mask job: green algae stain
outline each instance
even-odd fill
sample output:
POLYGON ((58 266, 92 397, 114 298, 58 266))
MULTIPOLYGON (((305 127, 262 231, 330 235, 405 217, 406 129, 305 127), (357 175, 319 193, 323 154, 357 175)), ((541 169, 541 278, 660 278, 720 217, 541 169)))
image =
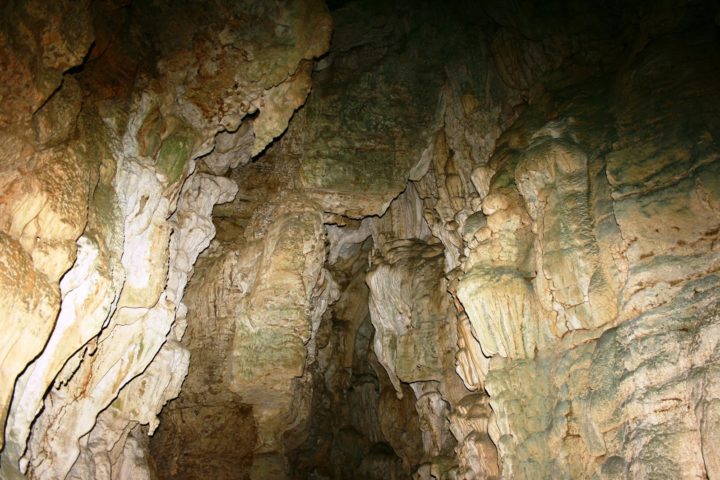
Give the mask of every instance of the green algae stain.
POLYGON ((156 165, 158 171, 166 176, 169 184, 175 183, 181 176, 186 166, 191 154, 195 141, 194 135, 187 131, 181 131, 175 133, 169 137, 163 142, 158 154, 156 165))

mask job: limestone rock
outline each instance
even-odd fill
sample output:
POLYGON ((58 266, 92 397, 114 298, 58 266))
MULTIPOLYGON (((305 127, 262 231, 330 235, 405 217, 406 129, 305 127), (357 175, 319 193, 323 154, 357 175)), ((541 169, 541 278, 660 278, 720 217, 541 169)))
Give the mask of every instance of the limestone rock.
MULTIPOLYGON (((305 190, 328 211, 352 217, 382 214, 395 196, 403 191, 408 179, 419 180, 424 174, 429 164, 432 134, 438 129, 442 115, 435 105, 443 100, 445 79, 444 69, 455 69, 455 60, 459 52, 476 52, 468 45, 480 35, 458 12, 429 5, 410 7, 400 3, 378 6, 378 12, 353 3, 334 12, 336 31, 333 49, 324 68, 317 72, 314 89, 301 116, 303 121, 301 182, 305 190), (449 37, 437 33, 460 26, 468 36, 449 37)), ((476 82, 468 72, 458 68, 465 73, 458 90, 476 82)), ((473 138, 465 149, 478 155, 480 141, 473 138)), ((468 99, 468 113, 475 120, 481 110, 473 107, 468 99)), ((472 68, 482 69, 483 62, 473 57, 472 68)))
MULTIPOLYGON (((20 150, 18 157, 9 159, 20 163, 23 155, 29 155, 30 169, 26 176, 12 170, 13 163, 8 164, 9 172, 3 183, 3 199, 0 203, 0 214, 3 226, 3 249, 8 270, 16 272, 19 276, 5 279, 7 299, 3 306, 8 334, 4 348, 10 355, 2 357, 11 363, 1 369, 5 377, 2 405, 2 417, 6 414, 16 377, 32 359, 40 353, 53 329, 60 302, 57 282, 73 263, 77 247, 75 242, 85 227, 87 219, 87 205, 90 186, 83 160, 73 149, 63 147, 34 153, 27 144, 16 143, 20 150), (20 278, 28 284, 17 284, 20 278), (10 352, 18 347, 22 351, 10 352)), ((44 393, 47 383, 41 389, 44 393)))
POLYGON ((33 118, 33 126, 37 142, 42 145, 49 146, 60 144, 68 140, 72 133, 82 106, 82 91, 77 81, 71 77, 66 77, 59 89, 35 114, 33 118))
MULTIPOLYGON (((253 279, 235 317, 235 328, 229 360, 225 365, 228 387, 240 396, 243 402, 253 405, 258 431, 256 454, 273 454, 285 459, 281 438, 284 433, 307 421, 310 396, 304 391, 305 383, 299 379, 305 372, 306 362, 314 358, 315 352, 309 351, 315 345, 311 340, 318 327, 318 322, 328 302, 322 298, 333 297, 332 283, 327 281, 322 271, 322 264, 325 257, 324 233, 321 216, 314 205, 288 199, 287 203, 277 206, 264 240, 250 248, 256 249, 254 271, 249 273, 253 279)), ((258 478, 263 478, 265 467, 254 462, 253 469, 258 478)))
POLYGON ((185 300, 188 306, 187 328, 180 344, 192 356, 180 396, 164 408, 160 420, 160 425, 151 440, 150 451, 160 477, 210 475, 214 478, 237 478, 230 468, 249 470, 256 439, 256 427, 250 406, 243 404, 239 397, 228 388, 225 375, 225 361, 230 350, 234 329, 234 311, 231 306, 242 293, 240 280, 242 269, 236 250, 221 251, 216 244, 202 255, 195 267, 193 277, 197 279, 213 279, 218 283, 206 281, 196 283, 191 280, 185 300), (226 438, 237 438, 237 442, 227 443, 226 438))
POLYGON ((2 387, 0 399, 3 425, 13 392, 13 385, 16 378, 30 361, 41 351, 49 334, 53 329, 52 319, 59 305, 59 294, 45 276, 35 271, 30 257, 15 240, 1 233, 3 273, 0 277, 4 293, 0 305, 3 312, 7 312, 5 320, 9 325, 3 336, 0 346, 2 353, 2 387), (31 324, 32 328, 24 327, 31 324))
POLYGON ((301 478, 530 479, 717 478, 720 474, 720 322, 720 202, 718 8, 715 1, 619 2, 410 2, 207 0, 196 2, 113 0, 90 2, 19 0, 4 4, 0 24, 0 416, 3 427, 0 474, 3 479, 301 478))
MULTIPOLYGON (((176 346, 184 331, 186 307, 180 301, 198 254, 207 247, 216 230, 209 220, 214 203, 231 201, 237 189, 231 181, 194 172, 196 159, 211 151, 217 131, 237 131, 252 102, 261 115, 247 124, 257 123, 252 149, 260 150, 285 128, 290 117, 309 92, 309 60, 325 51, 329 40, 329 18, 322 2, 312 1, 255 8, 253 2, 234 5, 212 2, 206 16, 196 15, 198 6, 187 6, 174 10, 165 4, 138 4, 135 10, 113 4, 18 2, 4 10, 1 56, 8 81, 3 83, 0 123, 6 125, 12 112, 19 120, 0 137, 8 152, 3 156, 0 220, 8 257, 35 287, 34 296, 8 277, 8 310, 23 316, 33 327, 25 329, 22 355, 10 351, 13 365, 3 365, 2 419, 10 408, 2 467, 2 478, 16 478, 29 470, 33 478, 97 475, 115 478, 150 474, 138 424, 156 426, 155 417, 164 403, 177 393, 187 367, 187 354, 176 346), (239 55, 232 43, 245 46, 246 68, 215 68, 235 63, 239 55), (98 28, 97 50, 85 57, 93 37, 91 24, 98 28), (36 306, 24 313, 14 305, 28 299, 36 306), (276 29, 257 19, 275 19, 285 27, 276 29), (12 407, 8 403, 16 375, 25 370, 15 386, 12 407), (61 74, 82 62, 82 68, 61 74)), ((5 350, 16 348, 16 334, 10 334, 5 350)))
MULTIPOLYGON (((693 385, 705 374, 685 376, 685 369, 695 370, 690 366, 714 362, 704 349, 696 350, 691 339, 694 335, 702 335, 709 339, 713 337, 707 319, 715 307, 700 313, 714 303, 714 279, 710 279, 698 290, 696 306, 690 306, 686 292, 674 307, 659 309, 608 331, 597 341, 561 353, 536 366, 525 363, 501 368, 488 377, 488 389, 498 423, 500 452, 507 459, 503 461, 503 473, 529 479, 528 462, 534 462, 533 472, 544 471, 552 475, 610 478, 609 472, 616 471, 624 478, 631 475, 652 476, 670 471, 670 475, 706 474, 700 450, 690 452, 681 447, 688 442, 705 443, 695 415, 703 415, 694 406, 698 400, 703 406, 713 401, 693 385), (511 385, 513 390, 528 388, 541 393, 523 406, 514 406, 507 396, 511 385), (642 434, 625 437, 619 431, 633 424, 642 425, 642 434), (668 313, 678 320, 670 329, 660 326, 668 313), (606 458, 605 462, 598 466, 592 461, 593 457, 606 458), (552 378, 542 378, 542 371, 552 371, 552 378), (513 438, 501 436, 509 431, 513 431, 513 438), (666 439, 661 443, 653 439, 657 435, 666 439), (552 388, 538 389, 549 381, 552 388), (667 348, 659 348, 658 342, 666 342, 667 348), (537 378, 538 382, 527 383, 527 378, 537 378), (626 365, 621 374, 617 369, 620 364, 626 365)), ((713 371, 714 367, 703 366, 700 371, 713 371)))
POLYGON ((516 171, 517 186, 527 205, 528 212, 535 222, 532 228, 537 231, 536 247, 537 275, 535 285, 544 291, 540 295, 548 309, 553 308, 557 313, 556 330, 561 333, 568 330, 594 328, 612 321, 617 314, 615 296, 600 265, 599 248, 593 237, 591 206, 587 201, 588 160, 584 152, 575 146, 549 140, 539 141, 523 154, 516 171))
POLYGON ((497 451, 488 434, 489 419, 491 412, 486 396, 481 395, 468 395, 458 404, 454 412, 449 415, 452 433, 458 441, 457 454, 459 461, 458 478, 497 478, 499 474, 499 467, 497 451))
POLYGON ((543 349, 548 341, 552 338, 546 314, 540 306, 530 283, 524 278, 513 272, 491 271, 477 269, 464 276, 458 288, 458 297, 463 303, 484 355, 488 357, 496 355, 513 358, 532 358, 538 349, 543 349))
POLYGON ((16 122, 22 125, 53 94, 62 81, 62 75, 66 70, 81 64, 94 39, 92 20, 88 7, 89 2, 61 1, 48 5, 35 1, 25 1, 6 5, 4 12, 0 37, 0 62, 2 74, 0 92, 2 107, 0 114, 0 125, 7 126, 16 122))
MULTIPOLYGON (((688 64, 688 70, 706 68, 681 101, 661 106, 658 121, 649 125, 638 120, 649 112, 635 103, 619 105, 611 117, 602 108, 618 98, 591 98, 582 87, 576 87, 574 102, 555 104, 565 117, 548 122, 538 121, 532 135, 502 138, 518 153, 498 152, 499 167, 483 206, 491 230, 502 231, 508 220, 496 223, 495 216, 513 204, 492 196, 517 188, 532 219, 534 277, 522 296, 558 313, 556 327, 548 329, 548 341, 535 359, 501 360, 502 349, 490 362, 485 383, 494 415, 487 429, 498 449, 503 476, 515 478, 680 478, 711 475, 713 455, 704 448, 704 419, 707 390, 695 387, 698 378, 715 369, 716 359, 693 338, 702 334, 705 345, 717 342, 712 319, 717 308, 715 253, 704 242, 714 234, 715 214, 708 210, 715 194, 706 194, 705 172, 714 169, 703 142, 674 134, 668 124, 687 117, 699 94, 709 103, 717 101, 707 82, 717 76, 717 62, 708 60, 704 43, 680 61, 675 50, 658 42, 639 57, 630 76, 620 72, 618 82, 631 98, 637 75, 667 91, 690 86, 683 78, 646 66, 664 57, 688 64), (606 153, 587 154, 596 145, 605 145, 610 131, 619 136, 606 153), (683 154, 683 148, 696 148, 694 156, 683 154), (691 243, 696 247, 691 255, 682 250, 691 243), (508 167, 515 178, 503 176, 508 167)), ((492 306, 486 320, 472 325, 485 354, 506 342, 502 335, 509 330, 495 323, 503 309, 492 306)), ((457 293, 471 319, 485 295, 462 288, 479 264, 488 265, 491 259, 479 254, 473 260, 476 266, 461 280, 457 293)), ((516 312, 508 318, 524 318, 516 312)), ((708 120, 711 131, 717 122, 708 120)))
POLYGON ((380 362, 386 369, 399 395, 403 392, 399 381, 408 383, 431 380, 439 380, 442 375, 445 340, 448 336, 447 301, 441 275, 443 262, 442 250, 436 246, 431 246, 419 241, 400 240, 387 245, 385 252, 373 258, 373 267, 367 279, 370 290, 370 310, 373 323, 376 329, 375 352, 380 362))

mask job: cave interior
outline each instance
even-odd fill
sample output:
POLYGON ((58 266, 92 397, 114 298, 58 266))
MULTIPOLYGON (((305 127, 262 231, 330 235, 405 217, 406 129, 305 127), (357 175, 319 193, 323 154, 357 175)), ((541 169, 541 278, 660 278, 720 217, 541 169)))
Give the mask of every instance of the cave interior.
POLYGON ((0 4, 0 478, 7 480, 230 480, 340 479, 488 480, 587 479, 720 480, 720 2, 716 0, 175 0, 6 0, 0 4))

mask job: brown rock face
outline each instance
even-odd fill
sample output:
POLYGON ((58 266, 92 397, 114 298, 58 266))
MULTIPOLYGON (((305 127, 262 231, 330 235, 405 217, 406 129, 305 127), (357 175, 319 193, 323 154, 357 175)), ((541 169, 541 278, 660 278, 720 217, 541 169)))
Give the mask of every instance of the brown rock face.
POLYGON ((188 306, 188 326, 181 344, 191 352, 191 361, 182 389, 182 395, 163 410, 161 424, 149 443, 158 478, 199 478, 238 479, 247 478, 257 438, 257 426, 250 406, 242 402, 241 397, 230 390, 224 370, 226 357, 231 350, 235 327, 232 307, 235 303, 231 283, 238 266, 233 261, 236 257, 233 253, 223 256, 208 254, 196 263, 194 277, 217 279, 218 283, 206 281, 199 285, 190 285, 186 299, 188 306))
POLYGON ((483 1, 432 2, 204 0, 189 2, 123 0, 63 1, 11 0, 0 9, 0 479, 305 479, 720 479, 720 9, 715 1, 483 1))
MULTIPOLYGON (((2 478, 151 478, 144 432, 153 433, 162 404, 177 395, 188 368, 189 351, 179 343, 185 330, 187 308, 181 301, 195 261, 216 233, 210 218, 213 204, 232 201, 238 188, 231 180, 198 169, 197 159, 213 150, 216 134, 242 131, 251 141, 238 146, 248 160, 285 129, 289 119, 308 94, 310 61, 327 50, 331 23, 324 4, 312 1, 273 5, 258 2, 222 2, 177 6, 169 2, 18 2, 4 4, 0 40, 2 80, 0 212, 3 270, 0 411, 3 429, 2 478)), ((216 173, 229 167, 216 162, 216 173)))

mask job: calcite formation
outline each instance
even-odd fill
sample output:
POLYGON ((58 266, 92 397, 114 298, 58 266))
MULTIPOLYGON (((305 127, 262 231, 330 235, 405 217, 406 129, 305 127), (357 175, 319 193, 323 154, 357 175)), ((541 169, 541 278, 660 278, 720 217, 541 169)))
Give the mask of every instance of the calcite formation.
POLYGON ((46 2, 23 0, 0 6, 0 473, 2 479, 305 479, 720 479, 720 56, 720 9, 714 1, 622 2, 500 1, 417 2, 208 0, 189 2, 119 0, 46 2))
POLYGON ((3 423, 2 477, 10 479, 28 473, 34 478, 152 478, 141 435, 154 432, 161 406, 177 394, 188 367, 189 353, 179 342, 185 329, 187 309, 181 300, 194 263, 216 232, 210 218, 212 205, 233 200, 238 186, 228 179, 200 171, 196 160, 213 150, 216 133, 251 130, 246 162, 280 134, 309 91, 309 62, 327 49, 331 22, 321 2, 295 2, 285 5, 221 2, 177 8, 169 3, 143 4, 71 2, 15 2, 3 7, 2 55, 3 63, 3 159, 2 210, 4 271, 1 416, 3 423), (146 432, 139 432, 136 425, 148 425, 146 432))

